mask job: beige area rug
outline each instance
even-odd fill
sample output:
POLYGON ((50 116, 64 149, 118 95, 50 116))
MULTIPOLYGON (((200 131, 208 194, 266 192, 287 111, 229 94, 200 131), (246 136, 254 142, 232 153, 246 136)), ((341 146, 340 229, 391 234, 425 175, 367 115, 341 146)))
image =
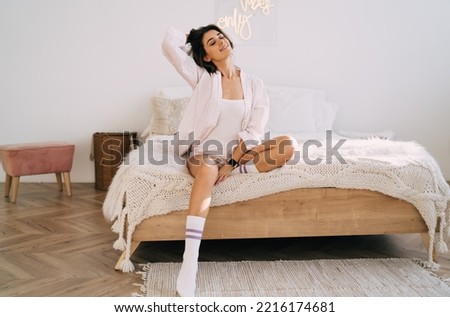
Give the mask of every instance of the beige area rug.
MULTIPOLYGON (((200 262, 197 280, 197 289, 196 296, 201 297, 348 297, 388 297, 422 296, 429 297, 450 296, 450 288, 449 281, 445 282, 426 269, 416 260, 400 258, 391 258, 387 259, 365 259, 282 261, 208 262, 200 262)), ((152 297, 169 297, 176 296, 175 283, 181 263, 149 263, 142 266, 142 271, 138 273, 142 275, 143 282, 140 295, 152 297)))

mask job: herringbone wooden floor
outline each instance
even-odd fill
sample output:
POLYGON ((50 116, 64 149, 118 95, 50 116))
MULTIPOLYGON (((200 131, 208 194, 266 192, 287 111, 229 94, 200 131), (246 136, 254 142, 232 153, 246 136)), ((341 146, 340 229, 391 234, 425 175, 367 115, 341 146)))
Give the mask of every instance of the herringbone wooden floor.
MULTIPOLYGON (((115 272, 114 267, 120 253, 111 248, 116 237, 110 230, 110 224, 104 220, 102 213, 102 203, 106 193, 95 190, 93 184, 73 184, 73 197, 67 197, 64 193, 57 190, 56 184, 46 183, 42 184, 20 183, 17 204, 11 204, 7 198, 0 198, 0 296, 128 296, 139 289, 132 284, 140 282, 138 274, 115 272)), ((387 236, 336 237, 320 238, 208 241, 202 241, 200 261, 260 260, 336 258, 406 257, 426 259, 426 253, 419 235, 392 235, 387 236)), ((132 259, 136 263, 164 261, 181 261, 183 242, 169 242, 144 243, 138 249, 132 259)), ((450 255, 440 256, 441 267, 437 274, 446 278, 450 277, 450 255)), ((0 183, 0 193, 4 193, 4 183, 0 183)))

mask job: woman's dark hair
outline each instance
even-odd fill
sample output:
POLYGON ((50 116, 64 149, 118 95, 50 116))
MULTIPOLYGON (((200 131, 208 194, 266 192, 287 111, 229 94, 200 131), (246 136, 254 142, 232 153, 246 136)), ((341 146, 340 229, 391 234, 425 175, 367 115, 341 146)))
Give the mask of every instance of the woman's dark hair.
POLYGON ((215 73, 217 69, 213 62, 206 62, 203 58, 207 55, 203 45, 203 37, 205 33, 211 30, 215 30, 221 33, 230 43, 231 48, 234 47, 232 42, 228 36, 217 26, 213 24, 209 24, 209 25, 197 28, 198 29, 192 29, 187 37, 186 43, 190 43, 192 48, 190 53, 193 57, 193 58, 197 65, 201 67, 206 69, 210 74, 215 73))

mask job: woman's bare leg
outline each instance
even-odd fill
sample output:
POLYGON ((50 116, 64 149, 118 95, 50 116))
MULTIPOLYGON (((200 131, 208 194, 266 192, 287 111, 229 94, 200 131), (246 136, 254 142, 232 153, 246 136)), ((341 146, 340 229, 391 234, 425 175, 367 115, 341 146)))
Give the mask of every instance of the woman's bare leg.
POLYGON ((207 157, 199 156, 194 156, 188 162, 188 168, 192 176, 195 178, 191 192, 188 214, 186 221, 186 229, 185 248, 183 256, 183 262, 177 280, 177 291, 180 296, 195 296, 197 268, 198 268, 198 259, 199 249, 202 237, 205 220, 208 214, 211 200, 212 188, 216 181, 218 174, 218 166, 209 161, 207 157))
POLYGON ((206 218, 208 213, 211 200, 212 189, 218 177, 218 165, 206 156, 197 155, 188 160, 188 169, 190 173, 194 178, 190 199, 188 214, 206 218))
POLYGON ((243 166, 252 160, 256 168, 260 172, 267 172, 282 166, 295 155, 294 153, 297 146, 297 142, 289 136, 280 136, 264 142, 244 154, 239 163, 243 166))

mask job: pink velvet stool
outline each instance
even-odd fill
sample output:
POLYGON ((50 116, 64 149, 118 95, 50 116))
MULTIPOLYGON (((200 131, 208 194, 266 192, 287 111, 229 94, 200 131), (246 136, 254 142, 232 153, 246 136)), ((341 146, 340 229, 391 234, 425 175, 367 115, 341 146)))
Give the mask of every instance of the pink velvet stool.
POLYGON ((19 180, 21 176, 55 173, 56 175, 59 190, 63 191, 62 184, 61 174, 63 174, 67 195, 71 197, 70 172, 72 167, 74 150, 74 145, 64 142, 47 142, 43 143, 34 143, 14 144, 4 145, 0 146, 0 157, 2 162, 3 168, 6 173, 5 190, 5 197, 9 196, 10 190, 12 184, 12 194, 10 201, 15 204, 18 190, 19 180))

